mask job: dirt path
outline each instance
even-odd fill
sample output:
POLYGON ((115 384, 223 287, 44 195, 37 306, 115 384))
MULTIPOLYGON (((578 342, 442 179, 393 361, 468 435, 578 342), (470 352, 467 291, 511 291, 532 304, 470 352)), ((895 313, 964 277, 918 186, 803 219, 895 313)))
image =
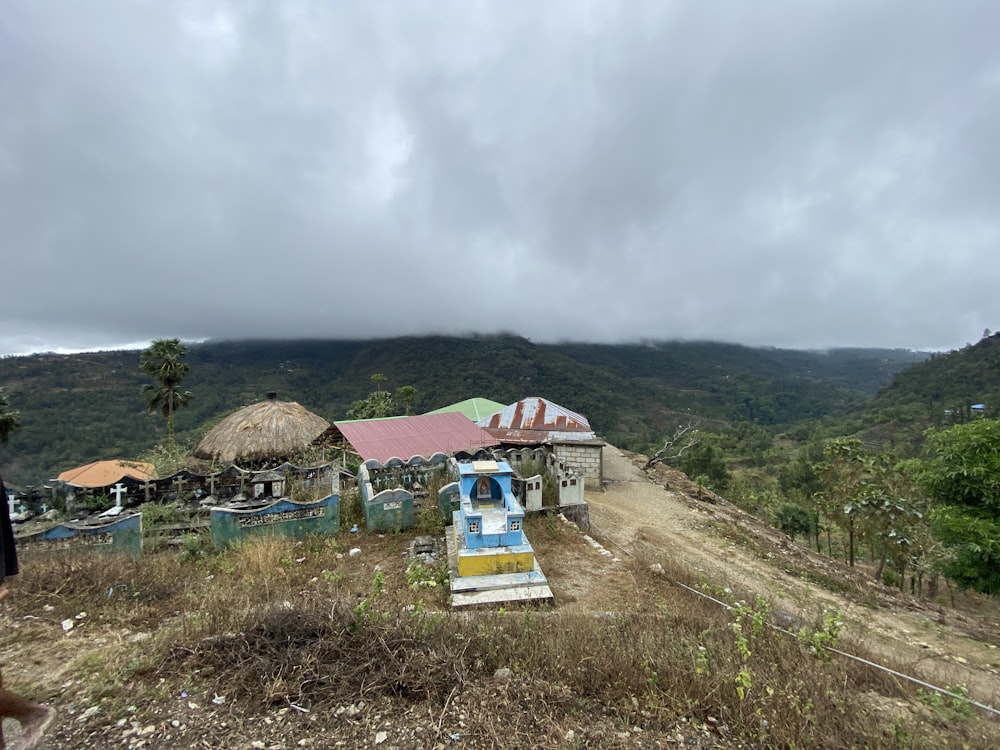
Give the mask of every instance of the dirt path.
POLYGON ((682 475, 663 468, 655 481, 638 468, 643 458, 627 455, 609 444, 604 453, 605 492, 587 492, 593 535, 609 547, 629 554, 674 561, 717 585, 765 596, 772 601, 783 622, 812 624, 824 608, 840 610, 847 624, 843 634, 864 644, 871 652, 892 660, 899 670, 938 685, 966 684, 973 699, 1000 708, 1000 655, 996 606, 979 615, 935 603, 930 605, 876 583, 865 575, 789 541, 783 534, 720 499, 713 502, 693 498, 692 485, 682 475), (848 594, 836 593, 807 579, 845 582, 848 594), (665 478, 671 490, 660 484, 665 478))

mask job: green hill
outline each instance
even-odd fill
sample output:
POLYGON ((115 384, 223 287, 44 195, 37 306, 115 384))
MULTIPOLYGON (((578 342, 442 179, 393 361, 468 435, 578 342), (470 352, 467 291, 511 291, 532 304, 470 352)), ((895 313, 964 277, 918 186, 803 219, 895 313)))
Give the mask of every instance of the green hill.
POLYGON ((925 361, 905 370, 879 391, 872 404, 872 410, 914 409, 919 407, 928 418, 935 419, 948 409, 956 419, 968 418, 969 406, 976 404, 984 404, 991 408, 1000 402, 1000 333, 985 337, 977 343, 945 354, 933 355, 925 361))
MULTIPOLYGON (((818 429, 812 434, 824 437, 855 435, 863 438, 872 449, 892 449, 903 455, 916 455, 923 442, 923 433, 929 427, 946 427, 979 416, 995 416, 1000 399, 1000 334, 986 335, 978 342, 953 351, 928 355, 925 359, 902 370, 888 381, 871 399, 840 415, 833 414, 821 420, 818 429), (985 410, 971 409, 975 405, 985 405, 985 410)), ((804 425, 801 433, 811 432, 804 425)))
MULTIPOLYGON (((386 388, 414 385, 419 394, 412 408, 419 413, 476 395, 508 403, 528 395, 541 395, 587 416, 599 434, 624 447, 644 448, 670 424, 689 414, 725 422, 742 420, 783 427, 864 404, 897 373, 927 356, 905 350, 842 349, 829 352, 807 352, 704 342, 652 342, 625 345, 536 344, 514 335, 465 337, 408 337, 370 341, 259 341, 211 342, 189 346, 190 372, 183 385, 196 396, 191 406, 176 413, 178 439, 193 442, 221 417, 274 391, 284 400, 294 400, 331 421, 344 418, 351 403, 372 391, 371 373, 387 375, 386 388)), ((138 350, 65 355, 45 354, 0 359, 0 383, 21 415, 22 427, 0 454, 5 477, 19 485, 39 485, 67 468, 100 458, 134 457, 162 438, 165 427, 161 416, 144 414, 140 388, 147 381, 138 368, 138 350)))

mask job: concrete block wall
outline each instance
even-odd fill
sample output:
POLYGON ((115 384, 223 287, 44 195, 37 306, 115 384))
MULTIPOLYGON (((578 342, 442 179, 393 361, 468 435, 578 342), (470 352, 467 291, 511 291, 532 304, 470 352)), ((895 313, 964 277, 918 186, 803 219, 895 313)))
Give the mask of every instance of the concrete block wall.
POLYGON ((600 489, 603 479, 602 446, 587 445, 555 444, 553 448, 555 456, 584 475, 587 488, 600 489))

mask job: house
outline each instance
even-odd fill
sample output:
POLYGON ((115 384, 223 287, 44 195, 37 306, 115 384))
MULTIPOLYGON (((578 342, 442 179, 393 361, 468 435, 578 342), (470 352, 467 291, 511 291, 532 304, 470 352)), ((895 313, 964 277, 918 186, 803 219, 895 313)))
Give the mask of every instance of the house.
POLYGON ((588 487, 600 489, 603 481, 603 451, 604 441, 598 438, 584 416, 540 397, 528 397, 508 406, 477 423, 496 439, 506 449, 533 447, 542 447, 569 466, 583 474, 588 487))

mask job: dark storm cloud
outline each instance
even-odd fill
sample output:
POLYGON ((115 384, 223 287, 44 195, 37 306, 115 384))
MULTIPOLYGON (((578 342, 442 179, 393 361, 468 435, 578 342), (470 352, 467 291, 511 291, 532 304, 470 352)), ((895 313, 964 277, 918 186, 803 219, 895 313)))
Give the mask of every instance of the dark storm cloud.
POLYGON ((960 345, 1000 319, 997 300, 1000 185, 1000 54, 994 41, 1000 13, 991 2, 669 2, 456 3, 160 2, 16 0, 0 15, 0 224, 6 281, 0 303, 0 352, 132 344, 160 336, 199 338, 338 336, 512 330, 537 339, 703 338, 791 346, 862 345, 941 347, 960 345))

